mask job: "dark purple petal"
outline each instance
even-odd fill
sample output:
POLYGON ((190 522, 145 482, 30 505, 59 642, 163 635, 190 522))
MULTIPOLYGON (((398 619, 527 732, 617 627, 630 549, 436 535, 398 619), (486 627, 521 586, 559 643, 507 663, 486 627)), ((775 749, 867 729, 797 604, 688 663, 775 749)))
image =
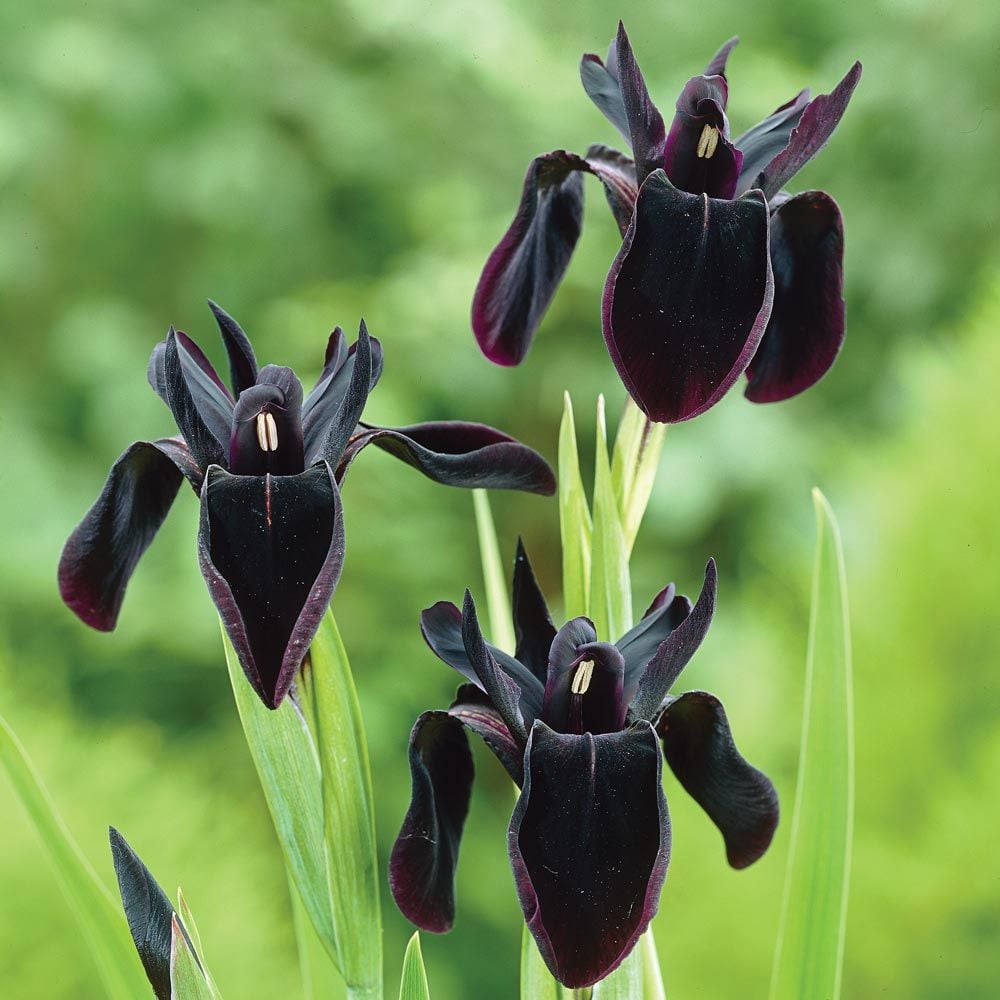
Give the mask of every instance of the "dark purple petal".
POLYGON ((342 328, 338 325, 333 330, 329 336, 325 352, 323 369, 314 390, 326 379, 336 373, 346 360, 348 351, 345 335, 342 328))
POLYGON ((217 467, 209 468, 202 493, 201 523, 198 546, 203 576, 248 679, 268 708, 279 706, 306 654, 339 579, 344 555, 343 513, 332 470, 324 463, 295 476, 234 476, 217 467))
POLYGON ((458 689, 455 700, 448 710, 449 714, 457 719, 482 738, 519 787, 523 782, 523 747, 517 743, 490 699, 477 684, 464 684, 458 689))
POLYGON ((516 659, 527 666, 543 685, 547 676, 549 651, 556 634, 545 599, 539 587, 522 542, 519 537, 514 568, 512 594, 512 611, 516 643, 515 654, 516 659))
MULTIPOLYGON (((617 74, 595 54, 586 54, 581 58, 580 71, 581 81, 586 92, 594 103, 627 141, 631 141, 630 129, 617 74)), ((616 43, 612 43, 613 51, 616 43)))
POLYGON ((778 797, 771 781, 742 757, 735 746, 723 706, 714 695, 693 690, 671 700, 656 723, 656 729, 663 741, 664 755, 679 782, 702 807, 723 834, 729 863, 735 868, 745 868, 762 856, 771 842, 779 819, 778 797))
POLYGON ((843 256, 844 240, 841 214, 835 200, 821 191, 801 192, 782 204, 771 216, 770 244, 774 286, 774 301, 771 316, 759 347, 746 372, 749 380, 745 396, 755 402, 774 402, 794 396, 815 384, 831 367, 843 343, 845 332, 845 304, 843 298, 843 256))
POLYGON ((730 141, 729 124, 725 114, 728 90, 723 76, 697 76, 688 81, 676 103, 676 111, 666 142, 663 164, 670 182, 679 189, 694 194, 705 193, 714 198, 729 199, 735 193, 744 154, 730 141))
POLYGON ((241 393, 234 410, 229 450, 229 468, 234 474, 256 476, 268 474, 284 476, 300 474, 305 468, 303 453, 303 431, 301 419, 302 387, 291 368, 269 365, 260 371, 257 384, 241 393))
POLYGON ((182 481, 182 470, 177 461, 187 451, 177 441, 135 442, 114 462, 101 493, 64 546, 58 568, 59 587, 63 601, 84 623, 102 631, 111 631, 115 626, 129 579, 138 561, 149 545, 170 509, 182 481))
POLYGON ((569 677, 577 662, 579 647, 597 641, 597 634, 592 621, 588 617, 580 616, 565 623, 558 631, 551 645, 548 659, 544 700, 543 705, 543 715, 545 719, 566 717, 568 710, 567 701, 570 681, 569 677))
POLYGON ((436 482, 456 487, 518 490, 549 496, 556 492, 555 476, 548 464, 536 451, 498 430, 482 424, 456 421, 421 423, 399 428, 367 427, 350 444, 339 473, 341 480, 347 467, 363 448, 372 444, 402 460, 436 482))
POLYGON ((583 205, 582 159, 572 154, 559 150, 533 159, 526 173, 521 199, 514 220, 487 260, 477 286, 472 305, 471 324, 481 351, 493 363, 508 366, 519 364, 526 354, 535 331, 568 265, 581 230, 583 205))
POLYGON ((691 610, 691 604, 684 595, 675 596, 672 583, 657 596, 644 617, 615 644, 625 660, 625 701, 630 702, 634 697, 640 677, 660 645, 679 624, 687 617, 691 610))
MULTIPOLYGON (((320 379, 303 403, 302 414, 306 454, 316 456, 321 455, 330 428, 350 389, 357 360, 358 340, 348 349, 344 349, 342 337, 335 343, 340 327, 331 336, 327 350, 327 361, 320 379)), ((383 369, 383 354, 380 342, 375 338, 369 336, 369 346, 371 357, 371 373, 369 393, 375 388, 383 369)))
POLYGON ((633 214, 637 195, 637 186, 634 162, 619 151, 596 143, 588 149, 585 160, 590 170, 602 181, 608 203, 623 236, 627 230, 633 214))
POLYGON ((732 50, 739 43, 739 36, 734 36, 721 46, 707 66, 704 72, 704 76, 720 76, 725 77, 727 60, 732 50))
POLYGON ((462 632, 465 648, 479 684, 488 695, 514 738, 523 745, 527 737, 524 720, 519 707, 521 688, 500 666, 488 648, 481 632, 474 602, 470 593, 466 590, 463 609, 462 632))
POLYGON ((184 347, 178 345, 178 333, 171 327, 165 342, 162 357, 162 373, 165 398, 177 425, 197 464, 204 470, 213 464, 226 465, 233 407, 224 398, 212 380, 205 375, 184 347), (228 414, 224 414, 221 402, 229 404, 228 414))
POLYGON ((811 92, 805 88, 792 100, 781 106, 772 114, 734 140, 735 145, 742 151, 743 157, 739 181, 735 192, 738 197, 752 187, 760 172, 777 154, 787 146, 791 132, 798 124, 810 100, 811 92))
POLYGON ((679 192, 660 170, 647 177, 640 190, 635 217, 609 273, 603 297, 603 331, 611 357, 630 395, 652 421, 675 422, 695 417, 716 403, 746 368, 756 350, 770 314, 773 288, 769 256, 767 206, 758 191, 734 202, 679 192))
POLYGON ((454 877, 462 831, 468 810, 474 773, 473 762, 462 723, 444 711, 431 711, 420 715, 410 735, 409 756, 412 783, 411 802, 389 859, 389 883, 394 900, 404 916, 423 930, 441 934, 451 929, 455 915, 454 877))
POLYGON ((707 565, 704 584, 699 597, 691 611, 670 633, 660 645, 639 680, 637 692, 631 706, 631 713, 636 718, 649 720, 656 717, 670 688, 699 647, 706 636, 714 614, 717 592, 717 571, 714 559, 710 559, 707 565))
POLYGON ((235 396, 257 383, 258 366, 252 346, 247 336, 235 319, 213 301, 209 299, 208 304, 218 324, 229 361, 231 380, 235 396))
POLYGON ((524 918, 549 969, 560 982, 571 988, 582 988, 606 976, 626 957, 655 914, 670 854, 670 823, 660 783, 661 765, 656 737, 648 723, 639 723, 625 732, 596 736, 559 735, 538 721, 533 727, 525 759, 525 781, 508 832, 508 848, 524 918))
POLYGON ((806 108, 800 119, 796 128, 792 131, 787 144, 759 173, 753 183, 753 187, 761 189, 767 199, 773 198, 784 186, 827 142, 842 118, 862 73, 862 64, 856 61, 851 69, 830 94, 817 96, 806 108))
MULTIPOLYGON (((466 650, 462 632, 462 613, 453 603, 441 601, 421 613, 421 632, 427 644, 440 659, 474 684, 482 688, 484 687, 466 650)), ((520 706, 523 718, 531 721, 540 714, 542 705, 543 684, 526 665, 491 644, 487 644, 488 651, 504 673, 516 683, 521 692, 520 706)))
POLYGON ((635 160, 637 180, 640 185, 649 173, 663 166, 666 143, 666 129, 661 115, 650 97, 642 74, 635 59, 629 39, 623 24, 619 22, 616 47, 618 66, 618 77, 627 118, 632 149, 635 160))

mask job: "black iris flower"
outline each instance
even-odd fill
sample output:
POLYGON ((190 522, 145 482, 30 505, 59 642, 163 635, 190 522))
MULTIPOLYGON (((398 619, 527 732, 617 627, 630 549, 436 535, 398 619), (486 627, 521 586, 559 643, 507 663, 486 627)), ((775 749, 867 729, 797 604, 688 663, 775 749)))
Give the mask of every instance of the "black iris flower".
POLYGON ((589 618, 575 618, 556 631, 525 554, 519 544, 512 590, 516 654, 506 654, 483 639, 472 598, 467 591, 463 610, 443 601, 422 613, 422 634, 433 652, 465 678, 449 710, 422 713, 410 734, 411 802, 390 858, 390 883, 397 905, 412 922, 429 931, 449 931, 454 919, 454 872, 473 779, 473 765, 465 729, 478 733, 521 790, 508 830, 508 851, 525 920, 549 969, 563 984, 577 989, 602 979, 624 959, 655 915, 670 856, 670 822, 661 783, 661 752, 677 778, 721 830, 730 864, 741 869, 758 859, 769 846, 778 821, 778 798, 769 779, 745 761, 736 749, 721 702, 703 690, 671 695, 669 690, 705 637, 716 606, 716 567, 710 560, 700 598, 693 606, 670 585, 658 594, 640 622, 614 644, 599 639, 589 618))
POLYGON ((62 599, 86 624, 103 631, 114 629, 130 575, 167 515, 184 478, 201 498, 198 558, 211 595, 250 683, 266 705, 276 709, 289 689, 337 585, 344 559, 344 530, 339 487, 349 466, 364 447, 373 443, 438 482, 454 486, 525 490, 550 496, 556 488, 552 471, 535 451, 490 426, 463 422, 432 422, 394 429, 361 422, 364 406, 382 371, 382 349, 361 323, 358 339, 349 347, 339 326, 329 337, 322 375, 307 395, 292 369, 273 365, 259 367, 248 338, 233 318, 211 302, 229 358, 232 390, 227 387, 197 344, 173 327, 151 356, 147 378, 173 414, 180 435, 131 444, 113 465, 103 490, 65 545, 58 570, 62 599))

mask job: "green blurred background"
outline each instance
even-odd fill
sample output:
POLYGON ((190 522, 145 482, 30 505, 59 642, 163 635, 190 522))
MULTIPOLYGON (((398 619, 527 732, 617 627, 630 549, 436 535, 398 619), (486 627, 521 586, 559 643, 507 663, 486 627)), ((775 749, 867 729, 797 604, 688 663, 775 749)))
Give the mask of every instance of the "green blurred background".
MULTIPOLYGON (((619 140, 580 89, 576 66, 582 51, 603 51, 622 15, 661 109, 729 34, 744 39, 730 60, 731 117, 736 134, 807 84, 827 91, 858 57, 866 74, 833 143, 792 185, 830 190, 846 215, 849 331, 844 355, 818 389, 778 407, 753 407, 735 393, 696 422, 670 429, 655 496, 632 563, 638 606, 670 578, 691 593, 709 553, 720 559, 720 607, 711 636, 684 678, 723 697, 742 750, 776 779, 788 816, 794 789, 813 538, 809 486, 819 483, 841 516, 850 575, 857 693, 857 832, 846 956, 845 997, 995 998, 1000 977, 1000 870, 996 858, 1000 729, 997 507, 1000 345, 1000 240, 997 181, 1000 6, 911 0, 666 4, 539 0, 156 3, 152 0, 49 1, 0 7, 0 478, 0 706, 32 753, 84 850, 110 885, 106 824, 120 826, 168 890, 183 882, 220 987, 231 998, 299 995, 286 880, 229 693, 216 619, 195 562, 196 501, 186 490, 135 576, 115 635, 90 633, 59 604, 53 575, 62 542, 99 490, 110 462, 132 440, 171 432, 171 418, 144 381, 147 355, 172 321, 221 357, 205 297, 217 299, 249 329, 262 360, 289 363, 311 379, 335 322, 354 329, 361 314, 386 347, 386 372, 368 414, 381 423, 464 417, 496 423, 554 457, 562 389, 572 389, 588 457, 595 397, 605 391, 614 418, 624 398, 599 336, 599 291, 618 236, 598 185, 588 185, 588 221, 574 261, 526 364, 513 371, 490 367, 475 349, 466 318, 478 268, 513 214, 525 165, 536 152, 619 140)), ((406 736, 418 711, 445 705, 456 682, 420 642, 419 608, 482 587, 469 494, 436 487, 382 453, 364 454, 345 487, 349 559, 334 606, 354 664, 370 735, 383 859, 407 805, 406 736)), ((667 775, 675 848, 656 930, 671 997, 765 997, 789 840, 785 821, 768 856, 746 873, 728 870, 717 831, 667 775)), ((515 997, 520 921, 503 845, 511 792, 500 767, 477 747, 478 780, 458 874, 459 917, 452 935, 423 941, 435 1000, 515 997)), ((7 997, 98 997, 98 980, 40 846, 8 782, 0 777, 0 993, 7 997)), ((560 601, 555 501, 494 494, 494 508, 507 552, 521 532, 554 604, 560 601)), ((385 938, 391 991, 409 928, 385 896, 385 938)))

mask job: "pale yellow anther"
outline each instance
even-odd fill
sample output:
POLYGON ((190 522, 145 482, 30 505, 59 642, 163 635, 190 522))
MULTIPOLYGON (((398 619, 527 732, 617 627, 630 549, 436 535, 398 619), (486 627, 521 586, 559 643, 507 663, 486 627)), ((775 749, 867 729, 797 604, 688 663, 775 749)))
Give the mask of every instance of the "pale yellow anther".
POLYGON ((714 154, 718 146, 719 140, 719 130, 713 126, 706 124, 703 129, 698 142, 696 153, 698 158, 710 159, 714 154))
POLYGON ((271 452, 276 452, 278 447, 278 439, 277 428, 275 420, 270 412, 265 415, 265 420, 267 432, 267 437, 271 452))
POLYGON ((592 678, 595 666, 594 661, 582 661, 577 668, 573 676, 571 687, 571 693, 578 695, 582 695, 586 693, 589 688, 592 678))
POLYGON ((268 439, 266 421, 264 413, 259 413, 256 418, 256 431, 258 443, 262 451, 268 452, 268 439))

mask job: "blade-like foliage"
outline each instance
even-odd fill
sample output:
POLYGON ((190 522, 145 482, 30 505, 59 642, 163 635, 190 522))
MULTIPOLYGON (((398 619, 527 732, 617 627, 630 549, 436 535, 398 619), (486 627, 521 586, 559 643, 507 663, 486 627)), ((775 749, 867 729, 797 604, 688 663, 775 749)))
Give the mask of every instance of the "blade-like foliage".
POLYGON ((520 969, 520 1000, 562 1000, 570 992, 563 989, 548 970, 526 925, 522 928, 522 939, 520 969))
POLYGON ((563 415, 560 428, 558 461, 559 503, 563 571, 564 613, 566 619, 587 615, 589 610, 591 562, 592 521, 580 473, 573 410, 570 395, 565 392, 563 415))
POLYGON ((645 1000, 667 1000, 652 926, 650 926, 642 937, 639 946, 642 952, 643 986, 645 1000))
POLYGON ((612 481, 619 508, 626 550, 630 555, 653 488, 668 424, 651 423, 630 397, 626 403, 617 434, 612 459, 612 481))
POLYGON ((220 1000, 220 996, 206 977, 175 915, 172 922, 170 968, 171 1000, 220 1000))
POLYGON ((419 933, 414 933, 410 939, 405 952, 402 971, 399 1000, 430 1000, 430 994, 421 951, 419 933))
POLYGON ((502 561, 489 499, 486 490, 473 490, 475 514, 487 601, 489 624, 488 633, 494 645, 506 652, 514 654, 515 643, 508 587, 503 569, 502 561))
POLYGON ((594 985, 592 992, 592 1000, 644 1000, 642 957, 642 946, 640 942, 620 966, 607 977, 594 985))
POLYGON ((76 843, 59 814, 38 773, 19 740, 7 722, 0 716, 0 759, 14 788, 50 858, 63 891, 78 920, 101 978, 105 995, 112 1000, 127 1000, 148 994, 149 988, 134 949, 129 930, 118 903, 99 879, 76 843))
POLYGON ((289 873, 288 882, 300 975, 304 1000, 345 1000, 345 985, 306 912, 299 893, 289 873))
POLYGON ((853 824, 854 784, 853 693, 846 577, 839 529, 831 506, 817 488, 813 494, 818 526, 817 554, 814 575, 799 769, 781 922, 776 946, 770 994, 771 1000, 797 1000, 802 997, 840 998, 853 824))

